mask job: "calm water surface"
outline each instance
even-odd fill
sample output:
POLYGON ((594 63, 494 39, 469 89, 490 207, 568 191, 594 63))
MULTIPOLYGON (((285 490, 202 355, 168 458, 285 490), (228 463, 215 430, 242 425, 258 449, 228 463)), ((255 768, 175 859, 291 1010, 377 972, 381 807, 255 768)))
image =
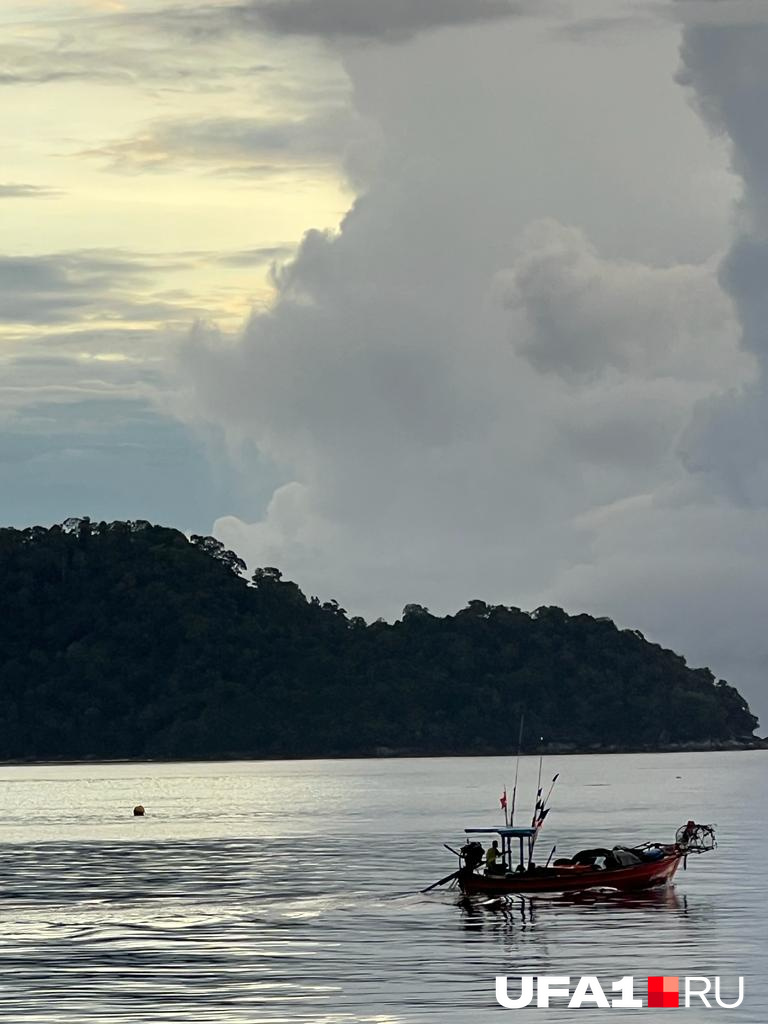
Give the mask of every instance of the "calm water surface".
MULTIPOLYGON (((494 1000, 496 974, 597 974, 602 980, 656 974, 724 976, 728 999, 737 975, 745 975, 746 999, 738 1010, 688 1010, 685 1020, 768 1021, 766 854, 768 850, 768 805, 765 752, 553 758, 544 764, 546 780, 561 772, 540 846, 545 858, 554 842, 562 854, 585 846, 670 838, 688 816, 719 825, 718 851, 692 860, 673 888, 632 899, 586 896, 577 901, 554 897, 515 902, 506 910, 459 906, 458 893, 442 890, 423 896, 417 890, 455 867, 442 842, 458 843, 463 827, 498 822, 498 797, 505 782, 511 791, 514 763, 501 758, 262 763, 0 767, 0 1021, 21 1024, 151 1021, 157 1024, 275 1022, 483 1022, 525 1017, 556 1021, 574 1018, 566 1009, 503 1011, 494 1000), (144 803, 147 817, 132 818, 133 805, 144 803)), ((521 767, 525 807, 532 803, 537 762, 526 758, 521 767)), ((604 1010, 580 1009, 578 1020, 604 1019, 604 1010)), ((633 1016, 631 1011, 611 1011, 611 1021, 633 1016)))

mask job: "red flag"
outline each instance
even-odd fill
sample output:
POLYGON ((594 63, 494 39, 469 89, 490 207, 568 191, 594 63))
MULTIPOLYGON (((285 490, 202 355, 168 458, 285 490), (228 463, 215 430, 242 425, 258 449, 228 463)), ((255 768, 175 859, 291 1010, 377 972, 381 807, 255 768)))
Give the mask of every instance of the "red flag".
POLYGON ((500 805, 503 810, 507 810, 507 797, 506 786, 500 799, 500 805))

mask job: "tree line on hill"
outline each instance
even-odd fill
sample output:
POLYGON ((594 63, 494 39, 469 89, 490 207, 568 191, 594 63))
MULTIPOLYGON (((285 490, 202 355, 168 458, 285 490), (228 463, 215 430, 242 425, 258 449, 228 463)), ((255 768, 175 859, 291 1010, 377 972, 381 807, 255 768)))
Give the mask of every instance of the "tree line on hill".
POLYGON ((337 602, 308 598, 275 568, 260 568, 247 580, 243 561, 212 537, 191 536, 143 521, 105 523, 75 518, 50 528, 0 529, 0 759, 171 758, 361 756, 385 753, 440 754, 506 753, 516 748, 518 723, 524 714, 528 750, 542 742, 556 749, 655 749, 673 745, 725 744, 750 738, 758 722, 737 690, 705 668, 691 669, 683 658, 608 620, 545 606, 531 612, 474 599, 454 615, 438 616, 412 603, 395 623, 350 617, 337 602))

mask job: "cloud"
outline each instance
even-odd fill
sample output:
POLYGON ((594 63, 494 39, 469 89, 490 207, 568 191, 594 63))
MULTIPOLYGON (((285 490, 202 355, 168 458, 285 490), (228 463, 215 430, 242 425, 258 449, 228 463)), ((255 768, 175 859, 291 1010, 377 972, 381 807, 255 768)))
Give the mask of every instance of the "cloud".
POLYGON ((714 130, 725 135, 730 142, 733 164, 743 183, 743 195, 739 204, 738 233, 720 268, 720 283, 732 298, 740 325, 742 346, 756 358, 759 374, 749 388, 712 399, 698 408, 685 439, 684 453, 687 465, 706 479, 710 487, 741 506, 768 508, 768 459, 763 442, 768 426, 768 303, 766 285, 768 270, 768 152, 764 114, 768 100, 768 69, 764 58, 768 44, 768 19, 744 23, 745 6, 738 5, 736 24, 723 19, 724 9, 718 9, 718 19, 687 23, 682 37, 680 82, 691 89, 693 102, 714 130))
POLYGON ((376 4, 346 0, 274 0, 252 4, 251 8, 267 28, 280 34, 315 36, 326 39, 351 38, 391 42, 400 41, 421 32, 445 26, 458 26, 501 19, 532 11, 532 5, 506 0, 476 0, 471 4, 458 0, 389 0, 385 3, 376 4))
POLYGON ((626 37, 627 32, 659 27, 660 12, 646 8, 620 14, 583 17, 565 24, 555 26, 552 31, 554 35, 577 42, 604 44, 606 35, 616 38, 626 37))
POLYGON ((323 164, 338 161, 345 146, 354 136, 357 126, 353 118, 342 110, 295 118, 227 116, 163 121, 157 122, 135 137, 117 141, 85 151, 85 155, 105 158, 111 170, 126 173, 142 173, 181 167, 209 165, 232 172, 232 164, 244 174, 253 173, 253 161, 261 161, 270 170, 284 170, 292 165, 323 164))
POLYGON ((286 260, 293 250, 291 246, 267 246, 216 255, 217 262, 225 266, 237 268, 268 265, 282 260, 286 260))
MULTIPOLYGON (((0 257, 0 294, 4 300, 0 304, 0 318, 7 322, 47 323, 67 320, 77 311, 84 311, 102 297, 105 289, 113 287, 117 279, 111 256, 108 267, 98 267, 90 255, 84 262, 70 253, 56 256, 0 257)), ((125 273, 118 275, 124 280, 125 273)))
POLYGON ((750 603, 762 597, 754 572, 743 588, 727 574, 768 541, 753 509, 744 509, 726 487, 709 488, 691 434, 705 409, 745 398, 760 376, 758 346, 738 346, 745 305, 727 280, 735 258, 718 272, 716 246, 702 241, 693 259, 673 185, 687 147, 655 145, 701 128, 692 115, 674 120, 684 95, 659 89, 652 111, 646 104, 658 77, 654 38, 629 39, 619 61, 637 74, 618 78, 608 104, 604 86, 617 54, 577 47, 565 51, 556 103, 541 82, 541 53, 526 64, 534 33, 502 19, 492 25, 472 24, 462 33, 424 33, 403 46, 343 49, 357 113, 375 122, 380 134, 376 150, 359 161, 359 194, 336 232, 309 231, 296 255, 275 274, 276 300, 270 311, 252 317, 236 340, 198 329, 181 355, 178 371, 186 385, 183 413, 193 422, 210 421, 233 438, 248 438, 282 475, 269 502, 250 517, 222 516, 215 530, 253 564, 278 564, 310 591, 334 596, 353 612, 394 615, 409 600, 447 611, 473 596, 531 607, 548 601, 606 613, 730 677, 766 710, 758 673, 765 646, 750 603), (648 135, 639 140, 630 111, 642 91, 648 135), (743 629, 716 628, 725 593, 729 618, 743 610, 743 629))
POLYGON ((82 80, 87 81, 126 82, 130 81, 129 75, 125 72, 118 69, 110 70, 100 67, 90 67, 81 61, 75 65, 70 57, 67 67, 51 68, 38 68, 21 71, 5 72, 0 72, 0 86, 38 85, 82 80))
POLYGON ((762 0, 677 0, 667 11, 668 15, 689 26, 709 26, 731 28, 758 26, 768 24, 768 12, 762 0))
POLYGON ((173 259, 155 258, 118 250, 83 250, 33 256, 0 256, 0 322, 19 324, 59 324, 81 319, 189 320, 205 311, 192 304, 185 305, 167 302, 151 295, 151 284, 156 271, 173 269, 173 259))
POLYGON ((61 190, 49 188, 49 187, 18 183, 0 183, 0 199, 29 198, 47 198, 58 197, 64 194, 61 190))
POLYGON ((688 89, 695 109, 730 146, 732 164, 744 188, 736 210, 736 235, 719 268, 718 281, 731 300, 739 329, 738 341, 754 367, 742 384, 700 399, 692 408, 677 449, 687 473, 671 489, 658 488, 646 501, 602 510, 588 558, 563 575, 557 589, 572 601, 586 594, 592 607, 610 608, 655 635, 664 635, 672 614, 682 644, 739 681, 765 715, 765 635, 760 613, 768 596, 759 566, 768 545, 768 458, 764 440, 768 433, 768 324, 765 283, 768 270, 768 147, 765 140, 764 113, 768 99, 768 22, 764 4, 700 2, 676 4, 676 13, 684 21, 678 82, 688 89), (665 595, 660 602, 643 602, 643 594, 651 590, 665 595))
POLYGON ((83 82, 133 90, 197 93, 238 92, 277 80, 291 81, 292 72, 285 70, 284 48, 250 30, 246 19, 236 16, 234 7, 214 5, 184 8, 160 7, 139 10, 67 11, 54 6, 40 19, 15 19, 0 44, 0 88, 66 86, 83 82))
POLYGON ((194 42, 247 35, 303 36, 329 40, 357 40, 397 43, 432 30, 450 26, 458 27, 502 20, 523 14, 541 13, 543 5, 524 0, 474 0, 470 5, 457 0, 388 0, 386 4, 359 3, 354 0, 250 0, 250 2, 213 4, 196 7, 168 6, 140 14, 127 12, 115 17, 114 21, 125 26, 149 26, 153 32, 194 42))
POLYGON ((768 176, 768 141, 760 127, 765 106, 768 101, 768 76, 765 72, 765 55, 768 38, 768 15, 759 24, 692 24, 685 27, 681 49, 682 66, 678 75, 679 82, 691 89, 695 105, 714 130, 725 135, 731 144, 731 154, 734 168, 742 180, 751 232, 765 233, 768 228, 768 198, 765 193, 768 176))
POLYGON ((739 362, 737 326, 730 301, 717 285, 714 265, 649 266, 628 260, 603 259, 581 230, 544 222, 529 228, 520 238, 520 255, 510 271, 500 275, 506 306, 522 315, 514 340, 519 351, 540 371, 557 373, 571 380, 604 373, 609 368, 642 376, 665 376, 710 382, 720 374, 724 384, 744 380, 740 372, 732 374, 739 362))
MULTIPOLYGON (((633 235, 625 226, 604 230, 604 211, 580 202, 596 232, 552 219, 526 226, 545 166, 549 188, 542 205, 558 197, 557 164, 525 164, 531 144, 545 147, 553 126, 540 138, 515 106, 520 62, 511 58, 512 30, 473 25, 470 39, 420 36, 407 47, 344 55, 359 113, 376 120, 383 142, 360 179, 360 193, 336 232, 309 230, 296 256, 275 275, 277 297, 270 311, 254 316, 234 343, 199 330, 183 352, 178 371, 188 383, 185 414, 196 421, 207 417, 235 437, 248 437, 284 476, 261 515, 217 519, 218 535, 256 564, 279 564, 310 592, 336 596, 353 611, 394 614, 410 599, 444 611, 475 595, 522 605, 571 599, 575 606, 602 604, 602 577, 584 573, 585 590, 574 591, 575 569, 600 555, 596 511, 674 491, 686 477, 678 445, 698 401, 750 381, 755 361, 736 347, 736 323, 713 261, 649 261, 608 251, 633 235)), ((655 638, 687 644, 692 658, 707 650, 676 625, 674 604, 665 598, 664 582, 643 589, 634 581, 648 579, 643 557, 629 531, 622 540, 627 593, 625 625, 643 621, 647 604, 659 606, 655 638)), ((695 551, 690 547, 689 580, 695 580, 695 551)), ((632 215, 618 200, 610 210, 632 215)), ((573 103, 587 110, 584 94, 573 103)))

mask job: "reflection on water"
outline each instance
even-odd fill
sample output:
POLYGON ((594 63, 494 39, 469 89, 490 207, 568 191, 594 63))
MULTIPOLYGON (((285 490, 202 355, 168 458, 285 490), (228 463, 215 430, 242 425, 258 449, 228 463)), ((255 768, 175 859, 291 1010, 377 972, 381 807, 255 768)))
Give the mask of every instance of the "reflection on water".
POLYGON ((581 908, 598 906, 610 913, 614 922, 622 909, 634 913, 655 908, 660 910, 687 913, 687 897, 683 895, 673 885, 659 888, 631 893, 596 889, 572 893, 529 896, 517 894, 491 898, 459 897, 456 904, 467 916, 480 926, 486 921, 497 916, 513 921, 518 920, 524 924, 533 925, 539 912, 552 908, 581 908))
MULTIPOLYGON (((497 821, 497 792, 509 765, 502 759, 247 764, 72 766, 0 769, 0 1021, 31 1024, 154 1022, 379 1022, 499 1020, 493 985, 497 974, 596 974, 607 983, 629 973, 640 979, 655 974, 746 976, 746 997, 737 1020, 768 1020, 768 994, 763 980, 768 902, 761 885, 766 827, 765 757, 760 753, 553 758, 562 786, 546 830, 560 850, 669 837, 688 816, 719 823, 720 850, 691 860, 674 887, 637 894, 607 892, 466 900, 449 888, 422 895, 418 889, 451 870, 454 860, 441 844, 460 840, 462 827, 497 821), (147 808, 146 818, 133 819, 131 809, 140 800, 147 808)), ((551 1007, 547 1020, 566 1020, 568 1009, 551 1007)), ((583 1008, 580 1019, 589 1020, 601 1011, 583 1008)), ((686 1019, 697 1020, 705 1011, 690 1010, 686 1019)))

